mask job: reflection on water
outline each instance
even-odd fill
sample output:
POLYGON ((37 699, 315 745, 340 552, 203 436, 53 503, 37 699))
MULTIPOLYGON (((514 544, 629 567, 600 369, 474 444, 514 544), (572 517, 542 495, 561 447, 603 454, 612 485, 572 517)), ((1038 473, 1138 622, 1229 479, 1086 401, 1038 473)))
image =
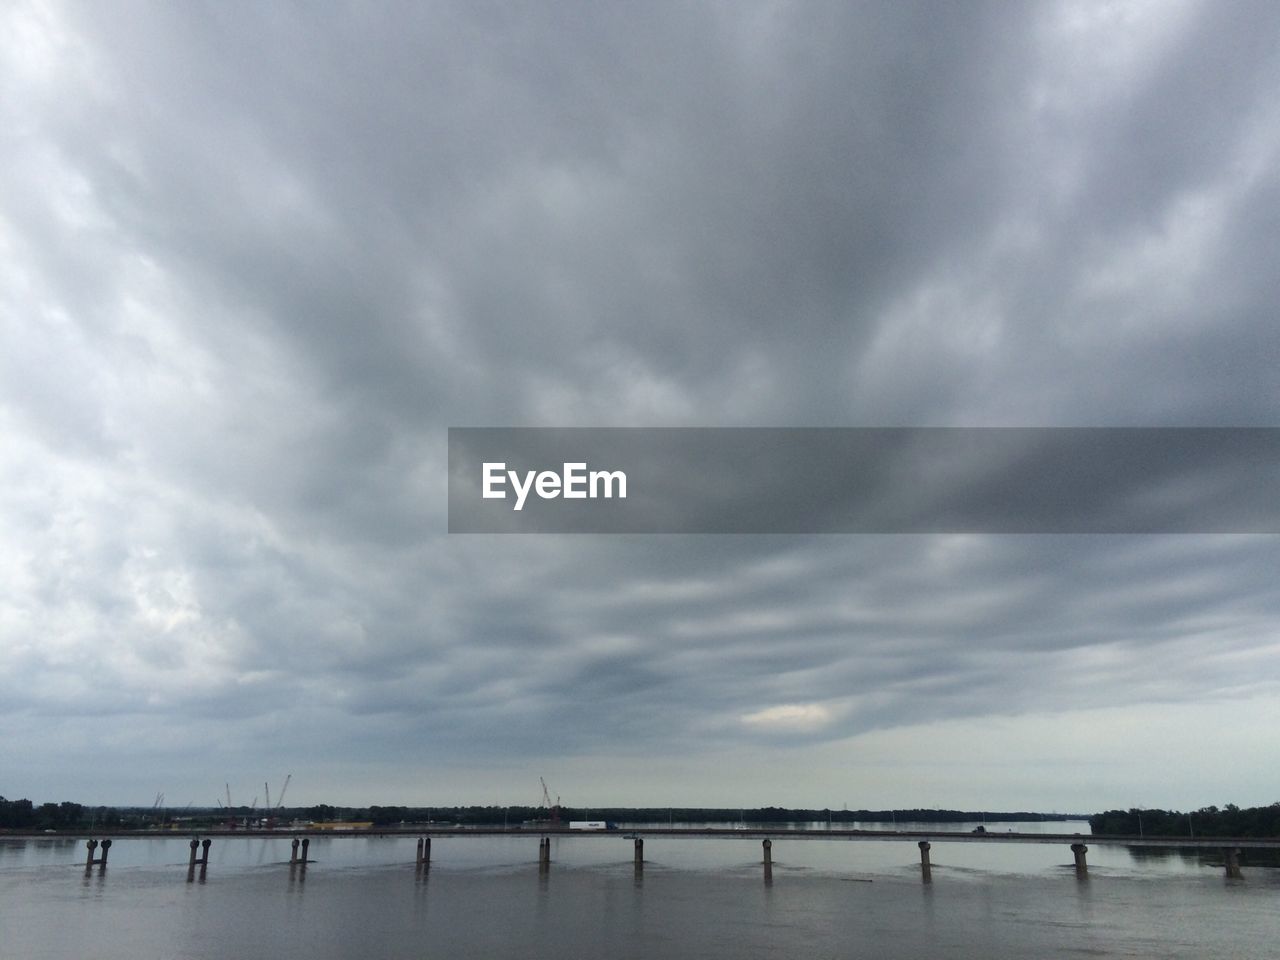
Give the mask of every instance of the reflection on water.
MULTIPOLYGON (((1178 860, 1182 865, 1194 868, 1212 867, 1221 869, 1224 861, 1222 850, 1173 847, 1124 847, 1134 863, 1145 865, 1165 865, 1178 860)), ((1240 865, 1272 868, 1280 868, 1280 849, 1244 849, 1239 855, 1240 865)))
POLYGON ((550 866, 538 869, 538 836, 435 838, 430 867, 417 867, 414 838, 315 838, 308 868, 290 867, 290 838, 215 838, 206 884, 186 884, 187 837, 116 840, 107 871, 84 875, 84 842, 65 838, 0 840, 0 958, 181 956, 198 960, 246 955, 331 960, 347 957, 902 957, 1032 957, 1079 953, 1131 957, 1269 957, 1280 872, 1246 857, 1244 881, 1227 881, 1211 854, 1092 845, 1089 852, 1090 881, 1075 882, 1069 845, 948 842, 940 829, 931 842, 932 884, 922 885, 915 842, 772 839, 770 882, 766 884, 760 839, 645 839, 643 865, 635 865, 633 842, 621 835, 553 836, 550 866))

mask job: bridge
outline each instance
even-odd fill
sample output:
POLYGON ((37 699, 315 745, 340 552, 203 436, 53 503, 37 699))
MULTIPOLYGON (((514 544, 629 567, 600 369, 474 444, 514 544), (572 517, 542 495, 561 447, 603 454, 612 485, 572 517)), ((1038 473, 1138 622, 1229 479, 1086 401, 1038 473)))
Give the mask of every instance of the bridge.
MULTIPOLYGON (((500 827, 418 824, 323 830, 298 827, 200 830, 201 837, 379 837, 424 836, 438 838, 532 836, 628 838, 720 839, 862 841, 929 841, 948 842, 1068 844, 1083 842, 1091 844, 1131 847, 1218 850, 1228 846, 1240 849, 1280 849, 1280 838, 1216 837, 1167 837, 1163 836, 1030 833, 1007 831, 883 830, 771 827, 622 826, 616 829, 574 830, 566 826, 500 827)), ((123 835, 156 837, 154 831, 123 835)))
MULTIPOLYGON (((689 840, 712 839, 753 840, 761 842, 765 882, 772 879, 772 847, 775 841, 876 842, 914 842, 919 850, 922 880, 931 883, 930 850, 933 842, 956 843, 1026 843, 1070 846, 1078 879, 1088 879, 1087 845, 1211 852, 1221 856, 1227 878, 1240 878, 1239 855, 1246 850, 1280 850, 1280 838, 1103 836, 1081 834, 1001 832, 996 830, 958 831, 883 830, 746 827, 641 826, 618 829, 571 829, 563 825, 540 825, 536 827, 466 827, 455 825, 406 825, 401 826, 319 830, 306 828, 211 830, 199 833, 203 840, 191 839, 190 881, 198 864, 202 880, 208 863, 208 851, 213 838, 229 837, 291 839, 290 869, 306 869, 310 839, 342 837, 417 837, 416 865, 420 871, 430 867, 432 839, 464 839, 470 837, 539 837, 538 867, 544 871, 550 867, 551 837, 589 840, 626 838, 634 842, 634 861, 637 872, 643 870, 645 840, 689 840)), ((110 840, 103 840, 101 858, 96 856, 100 843, 93 838, 87 842, 86 873, 96 866, 105 871, 110 840)), ((148 831, 117 836, 155 838, 159 833, 148 831)))

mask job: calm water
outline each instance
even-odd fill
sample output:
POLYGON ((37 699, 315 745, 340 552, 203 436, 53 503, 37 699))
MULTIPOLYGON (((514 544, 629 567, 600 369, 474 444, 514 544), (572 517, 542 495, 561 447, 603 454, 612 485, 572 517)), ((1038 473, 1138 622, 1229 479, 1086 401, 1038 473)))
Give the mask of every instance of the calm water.
MULTIPOLYGON (((329 960, 336 958, 741 958, 1274 957, 1280 924, 1280 869, 1245 864, 1244 881, 1226 881, 1220 866, 1179 855, 1133 857, 1123 848, 1089 847, 1090 880, 1076 882, 1067 846, 932 842, 933 885, 920 884, 917 850, 913 842, 774 840, 772 883, 763 882, 759 840, 648 838, 642 874, 633 870, 633 843, 618 834, 555 838, 551 870, 541 876, 536 863, 538 837, 436 838, 427 875, 415 872, 413 838, 322 838, 311 842, 312 863, 303 876, 290 879, 288 839, 215 838, 206 883, 186 883, 187 840, 181 837, 116 840, 107 873, 83 876, 83 840, 0 840, 0 958, 262 958, 329 960)), ((1087 824, 996 825, 991 828, 1086 833, 1087 824)))

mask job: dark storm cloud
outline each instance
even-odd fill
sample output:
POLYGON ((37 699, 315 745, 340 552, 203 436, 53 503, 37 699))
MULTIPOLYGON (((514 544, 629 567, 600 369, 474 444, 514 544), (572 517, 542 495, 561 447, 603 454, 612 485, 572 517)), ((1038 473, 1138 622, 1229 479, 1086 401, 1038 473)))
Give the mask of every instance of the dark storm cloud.
MULTIPOLYGON (((527 765, 607 756, 712 758, 778 742, 805 749, 941 720, 968 734, 994 717, 1151 705, 1274 697, 1278 599, 1272 540, 1247 537, 466 538, 446 537, 447 426, 1275 426, 1280 411, 1277 228, 1277 11, 1273 4, 548 4, 224 5, 33 3, 3 13, 0 115, 0 430, 0 690, 11 791, 89 798, 75 771, 105 750, 118 759, 106 800, 151 796, 161 775, 202 788, 293 764, 303 800, 427 801, 405 757, 461 785, 529 780, 527 765)), ((685 784, 666 768, 629 795, 677 796, 685 784)))

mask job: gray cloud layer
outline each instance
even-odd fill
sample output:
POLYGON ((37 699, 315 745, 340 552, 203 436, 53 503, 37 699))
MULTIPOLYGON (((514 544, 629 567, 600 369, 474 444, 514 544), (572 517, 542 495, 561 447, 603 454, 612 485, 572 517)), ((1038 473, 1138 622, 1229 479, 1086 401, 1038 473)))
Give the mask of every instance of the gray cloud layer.
POLYGON ((455 538, 444 535, 448 425, 792 426, 1277 426, 1280 412, 1278 285, 1280 10, 1270 3, 518 5, 115 5, 22 1, 0 15, 0 588, 0 794, 131 801, 164 792, 207 804, 227 779, 249 785, 292 769, 297 800, 532 802, 541 771, 570 802, 950 804, 1096 807, 1113 803, 1269 802, 1276 759, 1277 545, 1272 537, 455 538), (961 778, 939 786, 924 772, 945 742, 992 751, 961 778))

